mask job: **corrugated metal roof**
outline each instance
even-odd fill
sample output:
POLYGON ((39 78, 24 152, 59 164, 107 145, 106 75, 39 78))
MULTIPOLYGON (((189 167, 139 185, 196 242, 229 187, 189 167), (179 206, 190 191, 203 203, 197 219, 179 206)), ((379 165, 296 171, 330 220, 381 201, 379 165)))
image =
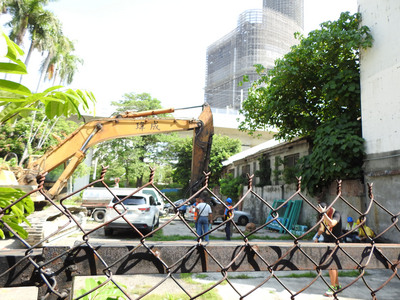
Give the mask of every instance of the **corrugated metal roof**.
POLYGON ((261 151, 266 149, 271 148, 281 143, 281 142, 275 139, 272 139, 265 142, 246 150, 236 154, 230 157, 226 160, 222 162, 222 166, 227 166, 231 164, 236 161, 243 159, 247 157, 255 154, 261 151))

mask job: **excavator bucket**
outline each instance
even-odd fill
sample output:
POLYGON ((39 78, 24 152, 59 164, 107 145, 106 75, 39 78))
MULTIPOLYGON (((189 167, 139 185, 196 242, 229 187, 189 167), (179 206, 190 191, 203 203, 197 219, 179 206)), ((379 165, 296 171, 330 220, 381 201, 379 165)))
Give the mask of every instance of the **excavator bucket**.
POLYGON ((191 194, 197 191, 202 185, 204 178, 204 172, 208 172, 208 167, 210 159, 210 154, 212 142, 212 138, 214 133, 213 120, 211 109, 209 105, 204 105, 203 110, 199 117, 199 121, 203 124, 194 130, 193 143, 191 174, 191 194))

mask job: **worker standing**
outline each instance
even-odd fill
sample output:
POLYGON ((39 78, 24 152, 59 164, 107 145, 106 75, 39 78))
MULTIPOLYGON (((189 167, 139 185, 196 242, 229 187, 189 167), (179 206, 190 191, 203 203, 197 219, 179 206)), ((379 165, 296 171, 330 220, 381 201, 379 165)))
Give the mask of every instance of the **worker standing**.
MULTIPOLYGON (((212 222, 212 211, 210 205, 205 202, 206 196, 203 192, 199 198, 199 203, 196 207, 197 214, 198 218, 197 225, 197 233, 200 237, 201 236, 206 233, 209 229, 209 224, 213 223, 212 222)), ((205 235, 204 239, 207 243, 209 241, 209 234, 205 235)))
POLYGON ((232 220, 230 220, 229 219, 232 217, 233 213, 232 200, 231 198, 227 198, 226 201, 227 208, 225 209, 224 214, 224 219, 225 221, 228 220, 230 221, 228 221, 225 226, 226 240, 231 240, 232 232, 231 234, 232 228, 232 220))
POLYGON ((193 204, 194 212, 194 219, 195 229, 197 233, 198 221, 198 211, 196 209, 197 206, 200 202, 200 198, 197 197, 195 200, 195 203, 193 204))
MULTIPOLYGON (((332 207, 327 210, 327 204, 323 202, 318 205, 318 210, 322 216, 321 216, 323 220, 320 224, 320 226, 316 235, 314 238, 314 242, 320 242, 320 237, 323 236, 323 242, 327 242, 329 243, 336 242, 337 237, 342 236, 342 227, 341 214, 332 207)), ((323 296, 332 296, 336 292, 342 288, 339 283, 339 280, 337 267, 333 266, 329 269, 329 275, 331 284, 328 290, 323 296)))

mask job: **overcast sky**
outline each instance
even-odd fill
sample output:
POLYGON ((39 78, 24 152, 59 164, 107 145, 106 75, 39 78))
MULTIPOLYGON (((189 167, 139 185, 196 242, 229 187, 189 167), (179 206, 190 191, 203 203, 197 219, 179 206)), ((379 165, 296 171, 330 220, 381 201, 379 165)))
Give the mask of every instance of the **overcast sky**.
MULTIPOLYGON (((262 8, 262 0, 204 0, 200 1, 182 0, 58 0, 48 6, 63 23, 64 34, 76 43, 76 55, 85 60, 71 87, 89 90, 93 92, 98 102, 97 115, 106 116, 111 114, 109 103, 121 99, 123 94, 132 92, 139 93, 147 92, 162 102, 163 107, 182 107, 202 104, 204 100, 206 50, 208 46, 235 28, 238 15, 247 9, 262 8)), ((342 11, 357 12, 357 0, 305 0, 305 32, 316 29, 321 22, 337 19, 342 11)), ((23 84, 28 85, 33 91, 36 84, 24 79, 23 84)), ((31 63, 29 73, 36 73, 37 65, 31 63)), ((37 61, 42 59, 37 52, 37 61)))

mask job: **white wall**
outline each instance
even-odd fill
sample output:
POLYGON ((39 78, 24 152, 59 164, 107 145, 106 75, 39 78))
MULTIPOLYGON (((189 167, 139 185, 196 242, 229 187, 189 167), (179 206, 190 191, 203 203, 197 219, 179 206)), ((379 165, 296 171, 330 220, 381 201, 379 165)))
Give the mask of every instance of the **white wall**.
POLYGON ((366 153, 370 154, 400 150, 400 0, 358 0, 359 7, 359 11, 362 15, 362 24, 368 26, 374 39, 373 47, 361 52, 361 82, 362 116, 363 136, 366 141, 366 153))
MULTIPOLYGON (((367 220, 372 228, 377 232, 382 232, 392 225, 391 214, 395 215, 400 209, 400 83, 400 0, 358 0, 359 11, 362 15, 362 25, 368 26, 374 39, 372 48, 361 51, 361 88, 362 124, 363 136, 366 141, 366 155, 364 159, 364 182, 373 184, 372 193, 375 201, 379 202, 386 209, 384 210, 377 205, 372 205, 367 220)), ((395 229, 392 228, 384 234, 383 238, 400 243, 400 238, 395 229)), ((367 211, 370 201, 369 197, 364 202, 361 209, 367 211)))

